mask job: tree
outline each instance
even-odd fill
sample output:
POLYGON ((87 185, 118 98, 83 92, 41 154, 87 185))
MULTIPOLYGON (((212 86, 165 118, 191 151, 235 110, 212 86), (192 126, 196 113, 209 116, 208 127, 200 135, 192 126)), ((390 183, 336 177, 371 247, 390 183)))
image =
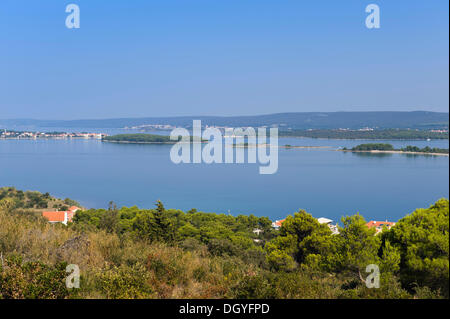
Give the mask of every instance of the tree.
POLYGON ((325 257, 325 268, 332 271, 339 272, 344 272, 352 274, 358 277, 363 281, 362 274, 365 273, 366 266, 373 264, 379 264, 379 259, 377 255, 380 245, 380 240, 378 236, 375 236, 375 230, 367 228, 366 223, 363 217, 358 214, 357 215, 349 216, 342 218, 343 228, 339 227, 339 234, 332 237, 331 253, 325 257))
POLYGON ((167 242, 173 242, 176 240, 177 236, 176 228, 173 221, 169 219, 166 213, 164 206, 160 200, 158 200, 156 205, 157 207, 154 213, 154 220, 156 228, 156 237, 162 239, 167 242))
POLYGON ((102 214, 99 223, 99 228, 105 230, 109 233, 116 233, 119 229, 119 219, 117 207, 114 202, 111 201, 109 204, 109 207, 107 211, 102 214))
POLYGON ((147 211, 143 211, 137 214, 135 219, 133 222, 132 228, 140 238, 150 241, 162 241, 170 243, 174 242, 178 239, 178 235, 176 227, 173 221, 169 218, 167 213, 161 201, 157 201, 156 208, 155 210, 147 211))
POLYGON ((304 263, 310 255, 324 255, 328 248, 328 244, 331 237, 331 230, 325 225, 321 224, 313 217, 304 210, 301 210, 293 216, 289 216, 283 223, 281 227, 279 236, 266 244, 265 248, 268 254, 268 261, 272 268, 288 270, 293 268, 295 263, 304 263))
POLYGON ((448 199, 441 199, 427 209, 418 209, 411 214, 403 218, 389 231, 383 235, 383 239, 390 242, 400 253, 400 279, 404 287, 412 291, 415 286, 426 286, 439 291, 448 298, 449 292, 449 203, 448 199))

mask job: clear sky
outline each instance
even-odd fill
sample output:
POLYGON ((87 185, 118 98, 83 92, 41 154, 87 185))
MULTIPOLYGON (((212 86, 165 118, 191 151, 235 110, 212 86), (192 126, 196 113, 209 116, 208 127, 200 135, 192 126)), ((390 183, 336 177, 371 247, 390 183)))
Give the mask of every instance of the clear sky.
POLYGON ((235 115, 309 111, 426 110, 448 112, 449 9, 447 0, 307 0, 111 0, 107 1, 95 0, 0 0, 0 118, 69 119, 192 115, 235 115), (381 29, 367 29, 365 25, 365 7, 372 2, 381 8, 381 29), (81 29, 67 29, 65 6, 70 3, 79 5, 81 12, 81 29))

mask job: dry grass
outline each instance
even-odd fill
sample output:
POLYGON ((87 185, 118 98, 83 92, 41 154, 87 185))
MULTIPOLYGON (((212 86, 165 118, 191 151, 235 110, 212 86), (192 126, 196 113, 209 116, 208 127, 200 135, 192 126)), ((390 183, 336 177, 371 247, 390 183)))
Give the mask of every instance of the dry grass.
POLYGON ((61 224, 50 224, 41 218, 29 218, 28 214, 12 213, 0 209, 0 251, 4 256, 19 255, 26 261, 39 261, 51 266, 62 260, 70 264, 76 264, 81 268, 82 282, 86 285, 81 291, 83 298, 100 298, 104 297, 129 298, 224 298, 238 278, 246 274, 234 266, 227 265, 221 258, 212 258, 206 250, 189 251, 159 243, 147 243, 129 238, 120 238, 115 234, 111 234, 101 231, 79 233, 61 224), (133 285, 134 281, 136 286, 126 288, 134 293, 121 295, 120 293, 108 291, 116 289, 112 285, 117 285, 118 289, 125 290, 119 285, 133 285), (128 278, 127 282, 121 282, 118 278, 128 278))

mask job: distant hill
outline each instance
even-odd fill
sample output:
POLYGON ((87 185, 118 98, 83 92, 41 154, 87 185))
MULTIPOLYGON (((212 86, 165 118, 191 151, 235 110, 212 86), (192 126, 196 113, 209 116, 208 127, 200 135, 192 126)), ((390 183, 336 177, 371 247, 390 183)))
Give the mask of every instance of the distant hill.
POLYGON ((250 116, 198 116, 164 117, 133 118, 70 120, 42 120, 22 119, 0 120, 0 126, 29 125, 40 127, 56 127, 119 128, 136 126, 148 124, 165 124, 186 127, 190 127, 194 119, 201 120, 203 125, 228 126, 232 127, 249 126, 278 126, 282 129, 334 129, 341 128, 358 129, 364 127, 378 128, 382 129, 389 128, 410 128, 417 129, 448 128, 449 122, 449 113, 421 111, 411 112, 310 112, 284 113, 250 116))

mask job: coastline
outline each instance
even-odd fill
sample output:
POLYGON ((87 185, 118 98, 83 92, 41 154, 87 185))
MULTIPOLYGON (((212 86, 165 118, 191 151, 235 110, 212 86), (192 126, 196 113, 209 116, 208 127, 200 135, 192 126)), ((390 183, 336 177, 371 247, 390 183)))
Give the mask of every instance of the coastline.
POLYGON ((400 154, 406 154, 421 155, 440 156, 449 156, 449 154, 441 153, 432 153, 418 152, 400 151, 396 150, 392 151, 385 150, 387 151, 379 150, 371 150, 363 151, 353 150, 349 150, 337 149, 339 150, 334 150, 337 151, 347 152, 358 153, 381 153, 400 154))
MULTIPOLYGON (((178 141, 168 142, 148 142, 130 141, 122 141, 106 140, 102 140, 102 142, 112 143, 127 144, 149 144, 168 145, 173 145, 179 143, 185 143, 183 142, 178 141)), ((206 143, 209 141, 203 141, 199 142, 186 142, 187 144, 194 143, 206 143)))
MULTIPOLYGON (((331 146, 292 146, 282 145, 278 145, 277 148, 294 149, 294 148, 299 149, 318 149, 331 148, 331 146)), ((229 144, 225 145, 227 146, 235 148, 250 148, 269 147, 273 147, 269 144, 265 143, 266 144, 259 144, 243 145, 229 144)))

